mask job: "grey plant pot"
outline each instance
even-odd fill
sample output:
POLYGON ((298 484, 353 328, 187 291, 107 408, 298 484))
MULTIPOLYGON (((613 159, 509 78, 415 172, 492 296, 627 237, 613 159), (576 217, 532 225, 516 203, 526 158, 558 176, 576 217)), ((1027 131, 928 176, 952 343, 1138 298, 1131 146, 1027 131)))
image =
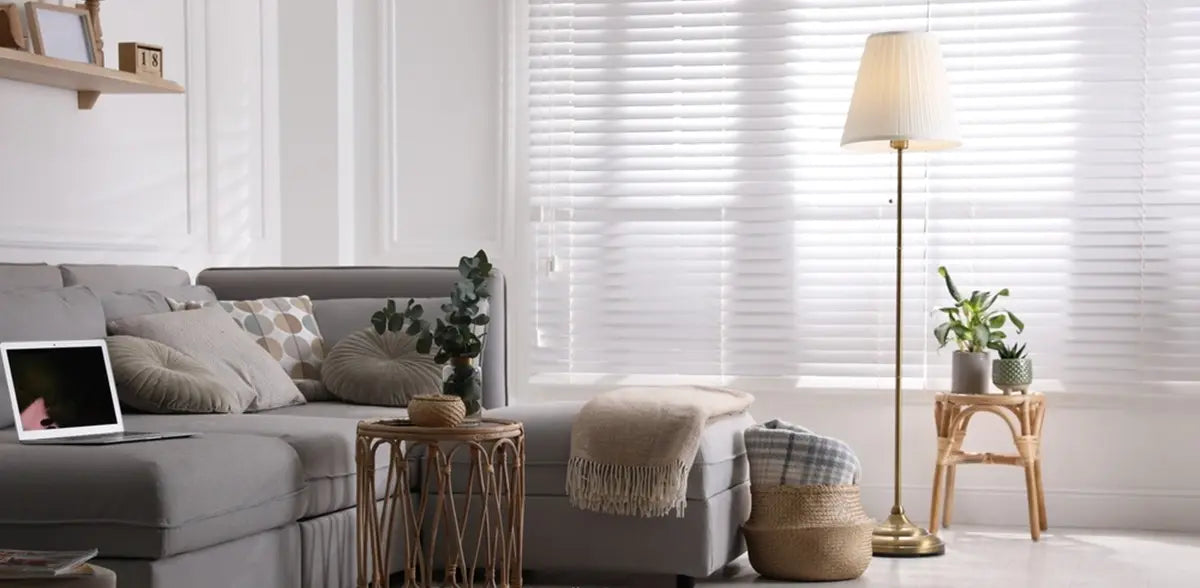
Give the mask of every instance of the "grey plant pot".
POLYGON ((1023 393, 1027 391, 1033 379, 1033 367, 1032 360, 1028 358, 1020 359, 995 359, 992 364, 992 382, 999 388, 1007 393, 1018 391, 1023 393))
POLYGON ((989 353, 985 352, 977 352, 955 351, 953 355, 951 392, 955 394, 985 394, 989 392, 991 380, 990 374, 991 368, 989 353))

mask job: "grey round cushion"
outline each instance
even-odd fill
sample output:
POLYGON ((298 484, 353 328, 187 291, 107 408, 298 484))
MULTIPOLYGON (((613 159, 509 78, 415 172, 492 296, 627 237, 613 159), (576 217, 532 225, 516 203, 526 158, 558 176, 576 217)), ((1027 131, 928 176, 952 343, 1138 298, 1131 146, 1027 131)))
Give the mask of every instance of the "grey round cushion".
POLYGON ((416 352, 416 339, 405 334, 389 332, 381 336, 370 327, 347 336, 337 343, 324 360, 321 370, 322 381, 332 394, 344 401, 361 404, 405 407, 414 396, 425 394, 437 394, 441 392, 441 369, 430 356, 416 352))
POLYGON ((142 411, 156 413, 230 413, 241 412, 241 403, 236 394, 223 386, 210 370, 191 356, 154 340, 131 336, 110 336, 107 341, 113 374, 120 400, 131 407, 142 411))

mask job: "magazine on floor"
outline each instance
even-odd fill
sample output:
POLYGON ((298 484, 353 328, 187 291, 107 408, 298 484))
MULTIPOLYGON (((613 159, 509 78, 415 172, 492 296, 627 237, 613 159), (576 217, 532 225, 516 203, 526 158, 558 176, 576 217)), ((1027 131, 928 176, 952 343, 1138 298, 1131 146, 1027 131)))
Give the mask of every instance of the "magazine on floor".
POLYGON ((90 567, 84 564, 98 555, 98 550, 94 549, 85 551, 43 551, 0 549, 0 579, 51 577, 91 574, 90 567))

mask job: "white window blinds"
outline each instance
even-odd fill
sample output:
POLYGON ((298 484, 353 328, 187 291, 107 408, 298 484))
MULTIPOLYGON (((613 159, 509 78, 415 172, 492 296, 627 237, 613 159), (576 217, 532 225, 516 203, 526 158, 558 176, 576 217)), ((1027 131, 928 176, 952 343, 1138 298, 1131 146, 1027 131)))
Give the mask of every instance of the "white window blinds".
POLYGON ((1200 80, 1200 10, 1184 0, 1012 0, 948 1, 780 0, 529 0, 528 167, 538 272, 534 288, 533 375, 663 376, 748 378, 827 387, 889 387, 893 358, 895 157, 844 152, 838 144, 865 36, 883 30, 929 28, 941 41, 964 144, 959 150, 905 156, 905 374, 909 386, 937 387, 949 374, 949 348, 939 354, 930 333, 947 298, 935 268, 946 264, 963 290, 1011 288, 1007 305, 1030 325, 1025 333, 1041 385, 1103 392, 1192 390, 1200 385, 1200 80))

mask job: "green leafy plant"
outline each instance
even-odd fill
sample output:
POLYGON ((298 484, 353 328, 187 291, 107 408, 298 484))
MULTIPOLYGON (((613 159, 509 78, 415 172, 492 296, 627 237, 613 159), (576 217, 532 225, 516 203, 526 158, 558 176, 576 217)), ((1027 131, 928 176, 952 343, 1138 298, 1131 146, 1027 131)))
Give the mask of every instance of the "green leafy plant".
POLYGON ((468 360, 479 356, 483 349, 490 317, 487 313, 481 310, 481 304, 490 298, 487 281, 491 275, 493 267, 484 251, 480 250, 474 256, 461 258, 457 267, 461 278, 454 285, 450 294, 450 302, 440 306, 444 316, 432 322, 426 318, 425 309, 410 298, 403 310, 399 310, 395 301, 389 299, 384 307, 371 316, 371 323, 377 333, 400 332, 416 337, 416 350, 423 354, 428 354, 436 347, 434 362, 444 364, 452 359, 468 360))
POLYGON ((1010 345, 1006 345, 1002 342, 996 342, 989 347, 997 351, 1000 359, 1023 359, 1027 358, 1026 350, 1026 344, 1017 345, 1016 341, 1010 345))
POLYGON ((1011 311, 993 308, 999 298, 1009 296, 1009 290, 1005 288, 995 293, 987 292, 973 291, 970 296, 962 296, 952 280, 947 269, 943 266, 938 268, 938 273, 944 278, 948 291, 955 302, 954 306, 943 307, 938 310, 947 314, 947 321, 937 326, 934 330, 935 337, 939 343, 939 348, 944 347, 952 336, 960 351, 975 352, 984 352, 990 348, 994 349, 1007 337, 1003 329, 1007 322, 1011 322, 1018 334, 1024 331, 1025 324, 1011 311))

